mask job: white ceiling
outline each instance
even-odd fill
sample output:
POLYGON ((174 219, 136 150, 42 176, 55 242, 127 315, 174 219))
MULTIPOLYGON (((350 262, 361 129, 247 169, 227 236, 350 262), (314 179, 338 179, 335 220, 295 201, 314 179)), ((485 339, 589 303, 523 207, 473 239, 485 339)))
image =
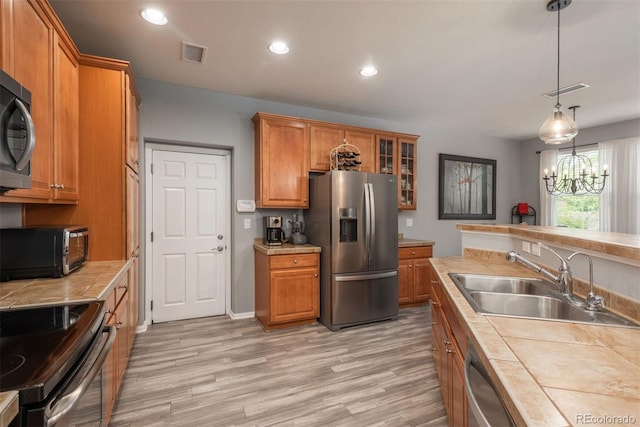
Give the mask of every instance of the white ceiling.
MULTIPOLYGON (((557 14, 546 11, 546 0, 447 0, 395 1, 247 0, 223 1, 163 0, 49 0, 82 52, 132 61, 135 76, 239 95, 413 124, 421 127, 456 128, 461 131, 518 139, 534 138, 556 101, 540 95, 556 88, 557 14), (204 65, 180 61, 182 40, 209 47, 204 65), (170 23, 162 28, 144 22, 138 13, 145 6, 154 6, 165 11, 170 23), (271 54, 266 47, 274 38, 288 41, 292 52, 282 57, 271 54), (370 62, 379 68, 378 76, 363 79, 357 71, 370 62)), ((582 81, 592 87, 561 97, 563 109, 578 103, 577 124, 583 128, 640 117, 640 0, 576 0, 561 12, 561 87, 582 81)))

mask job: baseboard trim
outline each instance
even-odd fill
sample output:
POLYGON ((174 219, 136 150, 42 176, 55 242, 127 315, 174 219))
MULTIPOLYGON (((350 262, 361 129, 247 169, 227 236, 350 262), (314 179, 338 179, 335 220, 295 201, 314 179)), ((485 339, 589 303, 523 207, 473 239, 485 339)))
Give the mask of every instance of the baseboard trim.
POLYGON ((229 311, 229 315, 232 320, 237 320, 254 318, 255 317, 255 313, 254 311, 242 313, 234 313, 233 311, 229 311))

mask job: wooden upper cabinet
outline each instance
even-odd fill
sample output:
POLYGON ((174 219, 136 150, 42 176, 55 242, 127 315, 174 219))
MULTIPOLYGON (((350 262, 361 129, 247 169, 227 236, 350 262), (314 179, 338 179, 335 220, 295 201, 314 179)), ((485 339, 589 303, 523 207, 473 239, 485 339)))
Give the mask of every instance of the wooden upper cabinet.
POLYGON ((2 0, 0 5, 2 29, 0 34, 2 50, 0 56, 3 70, 31 92, 31 111, 36 131, 36 145, 31 161, 32 189, 12 190, 0 197, 0 202, 37 203, 77 203, 78 196, 78 51, 47 2, 42 0, 2 0))
POLYGON ((344 129, 338 127, 326 126, 311 124, 310 129, 310 170, 316 172, 330 171, 330 153, 333 148, 338 146, 344 142, 345 137, 345 133, 344 129))
POLYGON ((127 73, 126 78, 126 99, 127 103, 126 108, 127 117, 128 117, 126 132, 126 150, 127 158, 126 163, 137 173, 139 173, 140 164, 139 161, 139 137, 138 114, 138 110, 140 102, 137 96, 137 92, 134 87, 134 81, 127 73))
POLYGON ((357 146, 360 151, 361 171, 366 172, 375 172, 376 165, 375 150, 375 143, 376 139, 375 134, 364 131, 352 130, 348 129, 345 133, 345 138, 348 143, 357 146))
POLYGON ((415 155, 418 136, 377 130, 265 113, 257 113, 253 119, 256 131, 255 174, 255 190, 256 206, 260 208, 308 208, 308 172, 328 172, 331 168, 330 151, 346 142, 357 147, 360 153, 360 170, 364 172, 382 173, 398 175, 398 209, 416 209, 415 189, 417 176, 415 155), (410 172, 405 171, 405 182, 411 179, 410 183, 401 189, 401 147, 412 145, 403 159, 410 164, 410 172))
POLYGON ((307 123, 295 119, 258 113, 253 118, 255 126, 255 194, 257 207, 262 208, 278 207, 289 208, 308 208, 309 132, 309 127, 307 123))
POLYGON ((54 144, 53 155, 54 163, 53 198, 57 200, 67 200, 73 202, 78 200, 79 192, 79 71, 77 59, 57 33, 55 37, 54 64, 54 144))

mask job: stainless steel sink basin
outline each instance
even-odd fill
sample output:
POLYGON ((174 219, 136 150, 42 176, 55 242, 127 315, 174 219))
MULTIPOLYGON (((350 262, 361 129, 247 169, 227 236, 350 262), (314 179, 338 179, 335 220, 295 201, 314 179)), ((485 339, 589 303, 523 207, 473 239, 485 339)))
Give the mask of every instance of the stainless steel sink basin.
POLYGON ((596 324, 617 325, 640 327, 637 323, 629 321, 607 310, 590 311, 570 304, 555 288, 553 284, 541 279, 454 273, 448 274, 476 312, 484 314, 547 319, 596 324))
POLYGON ((494 276, 470 274, 449 274, 458 287, 462 287, 468 291, 480 291, 519 294, 536 295, 549 295, 556 296, 560 293, 554 288, 552 284, 541 279, 501 276, 494 276))
POLYGON ((506 294, 502 293, 475 291, 471 291, 469 294, 474 304, 478 307, 476 311, 488 313, 518 316, 552 319, 560 319, 574 321, 583 321, 588 322, 592 321, 591 317, 582 310, 573 307, 562 300, 550 297, 534 295, 506 294))

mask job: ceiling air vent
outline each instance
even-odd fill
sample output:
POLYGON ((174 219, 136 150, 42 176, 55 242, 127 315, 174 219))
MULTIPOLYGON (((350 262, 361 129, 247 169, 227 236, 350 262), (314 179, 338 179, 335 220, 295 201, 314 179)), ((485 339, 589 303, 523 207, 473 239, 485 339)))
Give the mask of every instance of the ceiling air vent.
POLYGON ((558 89, 560 90, 554 90, 541 95, 550 98, 556 98, 557 94, 562 95, 580 90, 586 88, 590 87, 589 85, 582 83, 578 83, 558 89))
POLYGON ((207 47, 193 44, 192 43, 182 42, 182 50, 181 59, 185 61, 197 63, 201 64, 204 63, 207 47))

